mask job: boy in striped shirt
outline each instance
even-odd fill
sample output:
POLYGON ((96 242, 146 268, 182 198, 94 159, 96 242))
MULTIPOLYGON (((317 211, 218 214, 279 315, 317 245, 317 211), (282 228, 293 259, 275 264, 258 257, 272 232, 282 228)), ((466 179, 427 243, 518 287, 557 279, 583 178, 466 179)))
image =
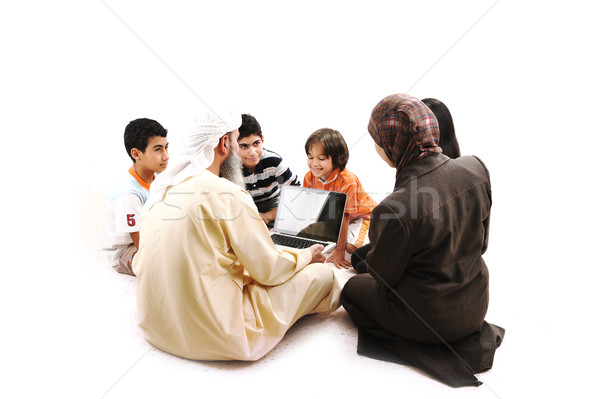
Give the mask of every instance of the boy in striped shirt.
POLYGON ((243 165, 243 172, 246 189, 251 195, 263 220, 270 227, 275 219, 282 185, 300 185, 298 178, 289 168, 278 154, 263 148, 264 139, 260 125, 252 115, 242 113, 242 124, 239 129, 239 136, 238 140, 239 152, 243 165))

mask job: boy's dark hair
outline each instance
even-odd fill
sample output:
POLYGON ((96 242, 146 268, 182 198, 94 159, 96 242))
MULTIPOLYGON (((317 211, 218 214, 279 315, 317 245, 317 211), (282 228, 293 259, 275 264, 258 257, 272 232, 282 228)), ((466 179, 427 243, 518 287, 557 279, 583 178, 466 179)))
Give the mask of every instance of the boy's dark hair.
POLYGON ((322 128, 311 134, 308 138, 305 145, 305 151, 308 156, 310 148, 314 142, 319 142, 322 144, 325 155, 331 157, 334 168, 339 168, 340 172, 344 170, 349 158, 349 153, 347 145, 343 137, 339 131, 328 128, 322 128))
POLYGON ((238 130, 239 130, 239 136, 238 140, 242 139, 251 135, 257 135, 261 138, 263 138, 261 127, 259 123, 257 122, 256 118, 249 114, 242 114, 242 123, 238 130))
POLYGON ((134 163, 135 159, 131 155, 131 149, 136 148, 143 152, 145 152, 149 139, 155 136, 166 137, 168 131, 161 124, 154 120, 145 118, 140 118, 132 121, 126 126, 124 134, 124 142, 127 153, 134 163))

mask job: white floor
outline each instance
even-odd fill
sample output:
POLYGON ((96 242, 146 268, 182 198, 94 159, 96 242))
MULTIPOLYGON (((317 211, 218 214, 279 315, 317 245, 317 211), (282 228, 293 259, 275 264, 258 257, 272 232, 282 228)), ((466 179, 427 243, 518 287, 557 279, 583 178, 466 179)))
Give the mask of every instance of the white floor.
MULTIPOLYGON (((104 256, 94 248, 94 240, 89 240, 89 264, 86 268, 89 282, 103 299, 98 299, 96 305, 102 317, 93 324, 107 324, 100 330, 93 333, 102 344, 97 349, 104 365, 98 376, 103 376, 101 381, 94 379, 97 394, 106 398, 132 396, 142 397, 141 392, 154 397, 162 394, 175 397, 193 397, 205 391, 222 392, 227 397, 241 396, 246 389, 262 390, 261 396, 279 398, 283 395, 295 397, 340 395, 344 396, 379 395, 401 393, 410 397, 493 397, 504 373, 495 371, 502 368, 502 349, 498 353, 498 366, 479 377, 487 384, 478 388, 451 389, 425 375, 416 369, 374 360, 356 354, 357 331, 343 307, 328 315, 313 315, 303 318, 292 327, 278 346, 264 358, 254 363, 236 362, 204 362, 182 359, 161 351, 145 342, 135 323, 135 278, 118 274, 105 265, 104 256)), ((102 206, 100 195, 95 203, 90 197, 88 204, 102 206)), ((353 272, 343 271, 340 279, 349 278, 353 272)), ((81 393, 89 393, 87 383, 81 393)))
MULTIPOLYGON (((75 212, 82 229, 71 254, 63 264, 48 265, 18 282, 19 292, 8 286, 11 298, 3 296, 3 301, 12 301, 18 306, 6 316, 2 354, 4 380, 1 389, 11 393, 10 397, 35 397, 43 396, 113 398, 140 397, 198 397, 210 393, 225 397, 364 397, 382 397, 388 395, 415 398, 459 397, 496 398, 561 396, 582 397, 593 394, 595 367, 594 356, 599 353, 593 342, 595 331, 583 331, 574 324, 585 325, 576 311, 571 317, 558 285, 554 288, 542 286, 562 279, 550 277, 533 279, 526 269, 521 275, 505 276, 510 265, 489 261, 493 285, 488 321, 506 327, 506 339, 497 352, 493 369, 478 376, 483 383, 482 387, 451 389, 413 368, 369 359, 356 354, 357 332, 343 307, 329 315, 312 315, 298 321, 275 349, 262 359, 254 363, 189 361, 158 350, 145 341, 135 323, 135 278, 118 274, 107 266, 103 254, 98 250, 104 194, 84 189, 77 201, 86 207, 75 212), (550 311, 541 308, 543 301, 564 306, 550 311), (556 292, 557 300, 548 300, 547 292, 556 292)), ((47 255, 31 247, 29 257, 42 262, 47 255)))
POLYGON ((162 2, 104 0, 93 2, 58 1, 3 2, 0 6, 0 88, 2 141, 0 273, 0 398, 295 397, 510 398, 597 397, 600 351, 598 195, 598 104, 600 60, 597 50, 600 27, 593 2, 520 2, 505 0, 328 2, 305 0, 302 4, 264 1, 162 2), (342 308, 328 316, 309 316, 299 321, 272 352, 256 363, 186 361, 155 349, 145 342, 135 324, 135 280, 109 269, 99 251, 100 227, 108 184, 130 167, 122 143, 123 128, 132 118, 151 117, 167 126, 172 149, 197 110, 224 100, 241 112, 251 112, 261 121, 266 147, 279 152, 301 177, 306 171, 304 140, 316 129, 326 126, 340 130, 350 146, 349 168, 359 176, 367 191, 385 195, 391 188, 395 175, 378 158, 366 129, 371 109, 381 98, 394 92, 441 99, 451 109, 462 153, 479 155, 491 171, 493 202, 489 248, 484 257, 490 270, 490 305, 486 320, 506 328, 506 338, 497 352, 493 369, 480 375, 482 387, 452 389, 411 368, 364 358, 356 354, 356 330, 342 308))

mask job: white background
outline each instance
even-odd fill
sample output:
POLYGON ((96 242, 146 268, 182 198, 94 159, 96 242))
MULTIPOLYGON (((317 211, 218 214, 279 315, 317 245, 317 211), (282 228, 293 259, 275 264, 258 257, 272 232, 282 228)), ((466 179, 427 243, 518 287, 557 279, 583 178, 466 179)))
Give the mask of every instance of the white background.
MULTIPOLYGON (((0 203, 3 227, 0 296, 3 321, 0 336, 3 397, 42 395, 99 397, 111 387, 126 384, 125 370, 146 374, 155 385, 158 377, 134 356, 124 359, 115 370, 103 354, 120 345, 108 328, 93 324, 114 290, 107 281, 95 282, 85 251, 96 251, 100 216, 88 201, 102 199, 112 180, 130 165, 121 140, 125 124, 138 117, 154 118, 168 128, 172 146, 198 109, 223 103, 257 117, 265 135, 265 147, 280 153, 301 177, 307 170, 303 145, 308 134, 321 127, 340 129, 351 148, 349 167, 378 199, 393 188, 394 172, 378 159, 366 130, 371 108, 387 94, 401 93, 441 99, 451 109, 462 153, 479 155, 491 171, 494 201, 489 250, 485 257, 491 271, 491 300, 487 319, 508 329, 505 342, 496 355, 494 393, 498 397, 597 395, 598 323, 598 240, 597 161, 599 72, 597 7, 586 1, 500 1, 343 1, 266 2, 104 1, 3 2, 0 8, 0 104, 3 170, 0 203)), ((333 386, 332 393, 352 397, 357 383, 369 384, 369 377, 344 373, 344 362, 335 363, 320 381, 290 381, 289 388, 333 386)), ((201 395, 207 377, 183 373, 172 387, 167 381, 160 389, 146 390, 141 376, 135 387, 149 397, 178 390, 180 395, 201 395)), ((391 395, 413 397, 424 388, 397 380, 391 395)), ((159 372, 174 378, 177 368, 166 363, 159 372)), ((442 386, 434 395, 459 395, 442 386)), ((264 389, 268 381, 243 380, 264 389)), ((236 376, 223 379, 234 385, 236 376)), ((314 365, 308 359, 300 369, 314 365)), ((424 378, 426 386, 438 383, 424 378)))

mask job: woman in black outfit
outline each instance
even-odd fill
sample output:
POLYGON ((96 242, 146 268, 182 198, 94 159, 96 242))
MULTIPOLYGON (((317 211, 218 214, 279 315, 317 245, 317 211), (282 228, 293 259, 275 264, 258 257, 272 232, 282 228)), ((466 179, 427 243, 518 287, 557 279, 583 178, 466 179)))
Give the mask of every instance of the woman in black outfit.
MULTIPOLYGON (((426 98, 421 100, 433 113, 438 121, 439 131, 439 141, 438 146, 443 150, 443 154, 450 158, 455 159, 461 156, 460 148, 456 137, 454 125, 451 113, 445 104, 438 99, 430 98, 426 98)), ((371 248, 371 243, 357 249, 352 255, 351 260, 351 264, 358 273, 367 273, 367 268, 365 260, 367 254, 371 248)))
POLYGON ((503 339, 504 329, 484 322, 488 304, 488 269, 482 257, 487 248, 491 202, 491 187, 487 167, 477 158, 469 155, 453 159, 443 154, 438 144, 439 136, 438 122, 428 107, 416 98, 399 94, 386 97, 373 110, 368 130, 382 159, 397 170, 394 191, 373 210, 369 235, 371 247, 366 257, 367 272, 353 277, 345 284, 341 297, 342 303, 359 330, 358 352, 367 356, 415 366, 451 386, 476 386, 480 384, 474 374, 491 368, 495 351, 503 339))

